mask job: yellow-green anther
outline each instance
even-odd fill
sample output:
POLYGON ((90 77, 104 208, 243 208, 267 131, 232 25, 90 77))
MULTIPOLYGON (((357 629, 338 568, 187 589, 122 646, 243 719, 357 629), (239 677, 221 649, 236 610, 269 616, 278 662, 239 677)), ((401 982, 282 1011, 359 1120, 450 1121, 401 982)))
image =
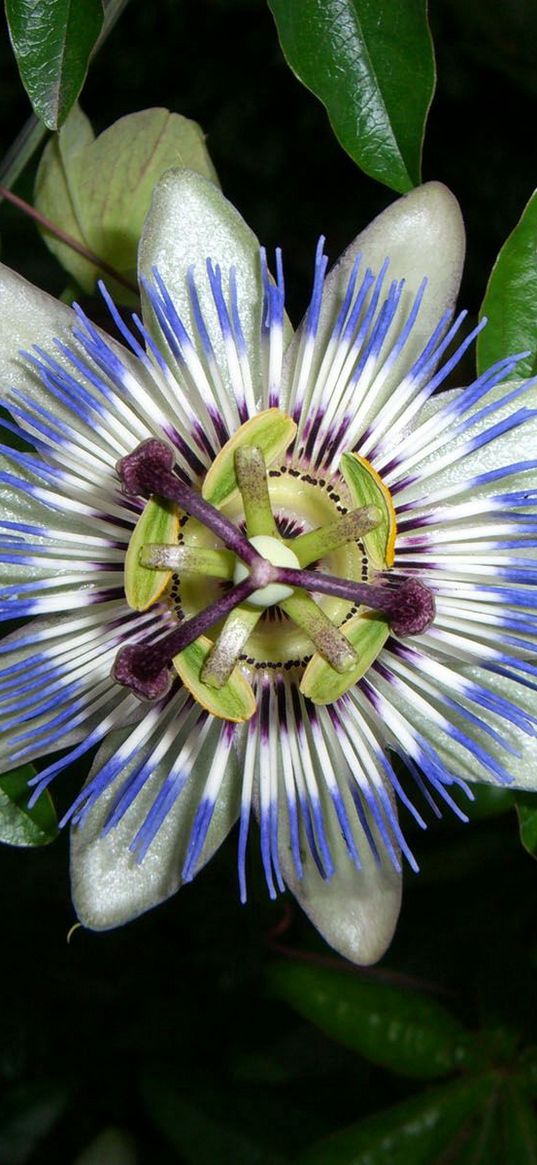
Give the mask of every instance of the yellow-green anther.
POLYGON ((300 686, 300 691, 315 704, 326 705, 335 701, 355 684, 367 671, 382 649, 390 633, 389 619, 376 615, 369 611, 363 611, 354 616, 343 625, 346 635, 356 649, 357 664, 342 676, 320 652, 314 655, 305 669, 300 686))
POLYGON ((156 541, 172 545, 177 542, 179 526, 178 510, 176 504, 152 496, 147 502, 131 536, 125 560, 124 579, 126 599, 132 609, 142 611, 149 609, 165 592, 171 579, 170 568, 148 569, 140 562, 140 552, 146 543, 156 541))
POLYGON ((202 668, 201 677, 202 682, 216 689, 221 689, 228 681, 250 636, 263 612, 261 607, 256 609, 246 606, 239 606, 228 616, 219 634, 213 647, 202 668))
POLYGON ((222 448, 206 474, 202 487, 202 495, 205 500, 218 507, 231 498, 237 489, 237 481, 235 467, 235 454, 238 448, 256 446, 262 449, 267 465, 271 465, 276 460, 281 457, 295 437, 297 426, 293 419, 274 407, 257 414, 244 423, 222 448))
POLYGON ((219 689, 206 685, 202 678, 203 669, 212 647, 211 640, 204 636, 201 636, 173 658, 173 666, 185 686, 200 706, 215 717, 235 722, 245 722, 254 714, 256 707, 255 694, 240 668, 233 669, 227 681, 219 689))
POLYGON ((351 511, 332 522, 303 534, 292 540, 286 540, 286 545, 291 546, 299 561, 301 567, 303 568, 350 542, 356 541, 378 526, 382 517, 380 509, 375 505, 367 505, 351 511))
POLYGON ((320 655, 338 674, 344 674, 357 666, 358 660, 353 647, 342 633, 332 622, 311 596, 304 592, 296 591, 293 595, 280 603, 281 609, 306 633, 320 655))
POLYGON ((262 449, 258 446, 242 446, 235 451, 235 469, 238 485, 243 502, 247 533, 249 538, 262 535, 278 538, 278 532, 272 511, 268 487, 265 459, 262 449))
POLYGON ((396 530, 396 513, 390 492, 373 466, 365 459, 351 452, 343 454, 340 461, 339 470, 344 478, 354 503, 361 506, 375 505, 380 510, 380 520, 370 532, 364 535, 364 543, 367 556, 374 569, 381 569, 393 565, 396 530))
POLYGON ((226 550, 214 550, 201 547, 184 545, 176 546, 167 544, 149 543, 142 548, 139 555, 139 562, 143 567, 159 570, 168 570, 178 574, 191 573, 227 580, 232 580, 235 563, 235 554, 226 550))

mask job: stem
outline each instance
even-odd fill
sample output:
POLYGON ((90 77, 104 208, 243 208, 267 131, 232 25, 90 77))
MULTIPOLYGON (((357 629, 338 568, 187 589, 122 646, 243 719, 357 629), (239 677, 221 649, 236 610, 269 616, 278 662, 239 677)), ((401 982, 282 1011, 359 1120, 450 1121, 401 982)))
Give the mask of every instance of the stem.
POLYGON ((17 180, 27 163, 48 133, 47 127, 39 120, 35 114, 31 114, 9 149, 4 156, 0 169, 0 181, 5 189, 10 189, 17 180))
POLYGON ((40 226, 48 231, 105 273, 109 275, 128 290, 138 295, 138 287, 109 264, 98 256, 87 247, 63 230, 19 196, 15 194, 6 187, 0 185, 0 198, 4 198, 37 222, 40 226))

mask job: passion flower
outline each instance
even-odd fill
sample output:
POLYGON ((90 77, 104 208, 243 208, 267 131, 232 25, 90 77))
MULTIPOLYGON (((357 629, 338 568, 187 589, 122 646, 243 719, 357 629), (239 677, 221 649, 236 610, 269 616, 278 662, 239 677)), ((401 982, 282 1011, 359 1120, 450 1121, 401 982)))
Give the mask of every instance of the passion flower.
POLYGON ((126 347, 3 268, 0 360, 11 429, 30 451, 2 448, 2 620, 33 617, 1 644, 0 700, 3 768, 56 752, 35 778, 35 798, 73 761, 99 744, 89 778, 63 820, 71 821, 74 904, 83 924, 98 929, 119 925, 157 903, 195 875, 239 818, 239 886, 247 897, 246 856, 252 809, 259 818, 262 860, 270 895, 289 886, 330 944, 363 964, 379 957, 391 937, 400 902, 401 855, 417 867, 397 821, 397 798, 424 824, 420 805, 461 810, 452 788, 473 780, 534 787, 536 391, 531 383, 506 383, 519 358, 506 359, 464 389, 436 395, 478 329, 452 347, 464 317, 451 317, 464 251, 459 207, 446 189, 433 183, 400 200, 359 237, 328 277, 322 242, 317 250, 311 304, 294 339, 284 312, 283 266, 279 253, 273 280, 263 250, 218 190, 198 175, 178 171, 167 174, 157 189, 139 252, 144 315, 128 326, 101 289, 126 347), (402 785, 392 757, 404 760, 417 796, 402 785))

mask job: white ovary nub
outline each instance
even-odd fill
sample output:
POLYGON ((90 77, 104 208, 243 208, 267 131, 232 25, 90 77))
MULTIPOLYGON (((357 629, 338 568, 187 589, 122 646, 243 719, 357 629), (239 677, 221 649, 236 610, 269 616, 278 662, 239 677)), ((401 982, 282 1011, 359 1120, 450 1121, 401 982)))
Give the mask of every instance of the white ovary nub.
MULTIPOLYGON (((294 552, 275 537, 268 535, 257 535, 248 540, 259 553, 273 565, 300 569, 300 563, 294 552)), ((293 587, 278 583, 271 583, 253 592, 248 599, 248 603, 258 607, 265 608, 280 603, 291 596, 293 592, 293 587)), ((247 578, 250 573, 247 566, 238 559, 234 572, 234 583, 236 584, 247 578)))

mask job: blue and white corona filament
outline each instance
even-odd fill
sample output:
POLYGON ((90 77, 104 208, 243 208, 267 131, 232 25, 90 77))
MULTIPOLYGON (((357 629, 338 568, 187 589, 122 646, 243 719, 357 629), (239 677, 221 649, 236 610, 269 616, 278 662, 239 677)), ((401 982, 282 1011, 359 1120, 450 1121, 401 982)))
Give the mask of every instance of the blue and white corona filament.
POLYGON ((532 383, 511 381, 519 357, 504 360, 464 389, 438 394, 479 329, 460 339, 464 314, 451 321, 464 248, 459 209, 445 188, 432 183, 394 205, 360 236, 329 276, 322 241, 317 249, 311 305, 294 339, 285 316, 282 259, 277 255, 275 280, 247 227, 214 186, 197 175, 175 170, 158 186, 140 247, 143 317, 126 324, 103 287, 103 295, 125 347, 5 269, 0 276, 2 340, 0 362, 10 429, 27 451, 2 447, 0 485, 4 499, 0 523, 1 621, 29 619, 0 644, 1 757, 4 770, 42 757, 35 797, 77 759, 99 745, 89 778, 63 820, 71 822, 74 903, 84 924, 100 929, 125 922, 191 880, 238 819, 239 885, 245 899, 252 814, 259 822, 262 861, 270 895, 289 886, 331 944, 358 963, 377 959, 391 937, 399 906, 402 859, 417 865, 396 819, 400 800, 423 826, 425 810, 448 806, 464 817, 453 791, 473 780, 536 787, 537 392, 532 383), (413 796, 397 776, 392 757, 402 758, 413 780, 413 796))

